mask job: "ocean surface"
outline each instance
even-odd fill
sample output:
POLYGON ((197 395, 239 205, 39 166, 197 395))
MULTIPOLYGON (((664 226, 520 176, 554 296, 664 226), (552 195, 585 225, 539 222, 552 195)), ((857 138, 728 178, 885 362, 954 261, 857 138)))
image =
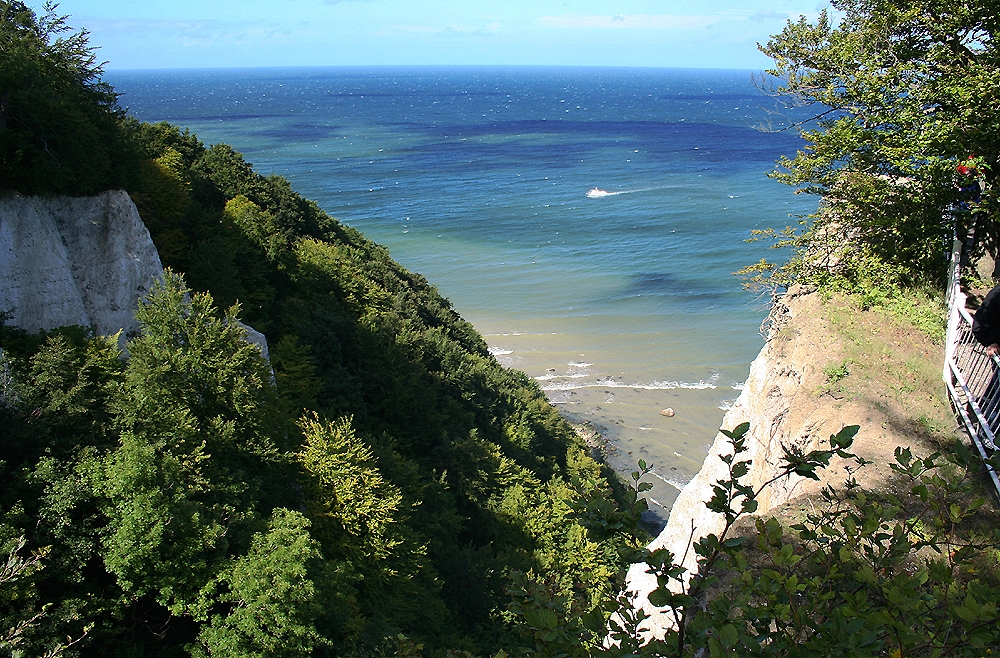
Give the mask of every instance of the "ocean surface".
POLYGON ((779 154, 791 155, 802 145, 794 130, 784 130, 795 117, 755 87, 749 71, 587 68, 324 68, 108 72, 106 77, 123 94, 120 101, 136 118, 188 127, 207 143, 228 142, 265 174, 280 174, 327 212, 389 248, 395 260, 426 276, 483 335, 500 361, 532 375, 568 418, 593 423, 617 447, 612 464, 627 471, 641 458, 654 465, 653 507, 664 517, 680 488, 698 471, 726 409, 737 396, 762 341, 763 302, 742 289, 734 271, 765 256, 776 257, 763 245, 745 243, 751 229, 787 225, 816 208, 816 201, 766 178, 779 154), (659 415, 668 406, 675 416, 659 415))

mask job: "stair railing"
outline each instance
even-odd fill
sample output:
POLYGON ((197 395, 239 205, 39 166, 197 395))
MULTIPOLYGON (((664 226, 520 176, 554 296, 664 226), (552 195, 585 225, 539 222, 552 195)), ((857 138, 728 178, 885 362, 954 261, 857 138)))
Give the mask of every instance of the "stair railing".
POLYGON ((960 265, 961 243, 956 239, 953 245, 947 294, 949 312, 943 376, 953 405, 975 448, 985 463, 987 473, 1000 497, 1000 479, 988 460, 997 452, 997 436, 1000 432, 1000 357, 988 355, 984 347, 975 340, 972 331, 973 319, 965 308, 967 296, 960 290, 960 265))

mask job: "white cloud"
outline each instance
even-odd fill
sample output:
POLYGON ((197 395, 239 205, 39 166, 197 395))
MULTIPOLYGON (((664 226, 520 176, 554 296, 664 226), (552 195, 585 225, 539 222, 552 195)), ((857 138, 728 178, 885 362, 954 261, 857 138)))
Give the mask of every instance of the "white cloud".
POLYGON ((393 29, 406 32, 421 33, 436 33, 440 31, 440 28, 431 26, 417 25, 394 25, 393 29))
POLYGON ((118 19, 102 17, 86 17, 86 23, 89 31, 93 32, 98 31, 104 34, 119 35, 133 35, 137 33, 156 32, 187 33, 218 29, 224 25, 221 21, 213 20, 145 19, 118 19))
POLYGON ((576 15, 544 16, 537 19, 542 23, 550 27, 569 29, 635 29, 660 30, 703 28, 715 23, 718 19, 713 17, 696 15, 655 14, 639 14, 625 15, 620 14, 611 16, 605 15, 576 15))
POLYGON ((290 40, 294 33, 290 27, 272 23, 245 21, 149 19, 122 19, 94 18, 88 20, 88 28, 92 33, 101 37, 124 37, 132 40, 140 36, 144 38, 155 37, 178 40, 186 46, 213 43, 211 42, 242 43, 260 41, 280 42, 290 40))
POLYGON ((789 18, 789 14, 784 12, 770 11, 759 11, 748 17, 749 20, 759 22, 777 20, 785 20, 789 18))
POLYGON ((500 33, 504 30, 502 23, 495 21, 485 25, 473 27, 457 24, 449 24, 442 28, 438 27, 423 25, 396 25, 392 27, 396 30, 414 33, 418 33, 433 34, 440 37, 492 36, 500 33))
POLYGON ((438 33, 438 36, 446 37, 451 36, 488 36, 496 34, 502 31, 502 24, 498 22, 494 22, 487 25, 473 28, 454 24, 448 25, 438 33))

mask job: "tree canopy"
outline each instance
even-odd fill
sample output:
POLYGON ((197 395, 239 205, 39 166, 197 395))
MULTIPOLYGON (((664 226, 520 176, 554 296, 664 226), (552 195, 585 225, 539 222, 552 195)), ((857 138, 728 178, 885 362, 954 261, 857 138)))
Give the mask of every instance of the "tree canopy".
POLYGON ((547 582, 577 608, 595 611, 624 564, 611 538, 592 535, 575 510, 577 503, 614 511, 621 491, 613 472, 599 463, 526 374, 505 369, 490 355, 483 339, 424 278, 395 263, 385 249, 327 215, 278 176, 262 176, 230 146, 206 144, 168 124, 147 125, 123 115, 89 48, 86 32, 71 32, 51 4, 38 16, 20 3, 0 0, 3 188, 27 194, 80 194, 123 186, 133 198, 169 273, 136 312, 143 332, 128 342, 129 358, 123 361, 115 340, 78 327, 31 335, 0 323, 0 550, 17 569, 0 579, 0 651, 40 655, 70 651, 83 655, 371 656, 423 645, 430 652, 460 649, 481 654, 520 645, 507 591, 524 572, 547 582), (269 365, 246 340, 240 321, 266 333, 271 348, 269 365))
MULTIPOLYGON (((825 199, 818 214, 803 228, 770 235, 801 250, 798 258, 777 270, 776 283, 786 283, 798 277, 837 271, 849 278, 869 276, 874 268, 902 284, 941 279, 953 228, 979 252, 997 253, 998 243, 996 213, 1000 208, 996 182, 1000 167, 1000 55, 994 38, 1000 19, 993 0, 832 0, 832 11, 823 11, 814 23, 800 17, 759 49, 774 60, 771 91, 797 104, 815 108, 814 119, 801 125, 806 144, 794 157, 782 158, 774 177, 825 199)), ((757 270, 774 271, 775 267, 762 263, 757 270)))
POLYGON ((30 194, 49 192, 83 195, 121 185, 136 162, 121 120, 124 113, 117 105, 117 94, 101 77, 103 71, 85 30, 73 32, 51 2, 47 2, 39 16, 19 0, 0 0, 0 189, 15 190, 30 194))

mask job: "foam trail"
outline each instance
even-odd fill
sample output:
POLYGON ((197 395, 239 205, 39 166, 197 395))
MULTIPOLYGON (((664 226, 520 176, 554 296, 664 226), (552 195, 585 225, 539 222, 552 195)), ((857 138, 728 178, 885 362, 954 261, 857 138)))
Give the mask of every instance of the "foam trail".
POLYGON ((588 377, 589 375, 585 373, 575 373, 573 374, 554 374, 535 376, 534 379, 538 381, 547 381, 555 379, 576 379, 588 377))
POLYGON ((553 384, 542 386, 543 391, 558 391, 573 390, 585 388, 629 388, 643 390, 670 390, 677 389, 702 390, 713 390, 717 388, 715 384, 703 381, 695 382, 683 382, 675 381, 643 383, 630 383, 614 381, 603 381, 598 383, 582 384, 571 384, 561 385, 553 384))
POLYGON ((670 508, 664 505, 654 498, 652 497, 648 497, 649 502, 650 501, 664 510, 669 512, 670 508))
POLYGON ((600 198, 640 192, 649 191, 663 188, 644 188, 631 190, 609 191, 596 187, 586 192, 586 197, 591 198, 600 198))

